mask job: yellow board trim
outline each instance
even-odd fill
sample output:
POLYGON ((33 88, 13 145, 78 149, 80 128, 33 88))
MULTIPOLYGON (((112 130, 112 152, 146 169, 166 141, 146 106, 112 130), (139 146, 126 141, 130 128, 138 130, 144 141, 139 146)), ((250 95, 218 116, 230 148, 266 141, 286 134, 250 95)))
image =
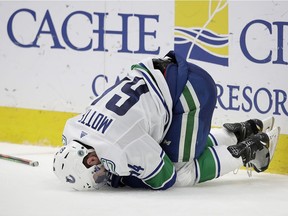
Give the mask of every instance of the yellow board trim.
POLYGON ((218 1, 220 0, 175 0, 175 26, 179 26, 187 28, 193 27, 197 27, 201 28, 205 26, 206 28, 216 32, 220 34, 228 34, 228 29, 229 25, 228 21, 228 1, 226 0, 218 1))
MULTIPOLYGON (((52 146, 56 147, 62 145, 62 134, 66 121, 73 116, 77 115, 77 113, 61 112, 51 111, 35 110, 19 108, 5 107, 0 107, 0 141, 21 144, 30 144, 52 146)), ((281 134, 279 140, 274 156, 269 168, 266 172, 281 174, 288 174, 288 159, 287 155, 288 149, 288 135, 281 134)))
POLYGON ((267 172, 273 173, 284 174, 288 174, 288 159, 287 155, 288 151, 288 135, 286 134, 281 134, 279 138, 279 141, 274 154, 274 157, 273 157, 268 169, 267 172))
POLYGON ((29 144, 43 145, 56 146, 60 146, 62 143, 62 134, 66 120, 76 115, 75 113, 62 112, 50 111, 36 110, 19 108, 5 107, 0 107, 0 141, 22 144, 28 143, 29 144))

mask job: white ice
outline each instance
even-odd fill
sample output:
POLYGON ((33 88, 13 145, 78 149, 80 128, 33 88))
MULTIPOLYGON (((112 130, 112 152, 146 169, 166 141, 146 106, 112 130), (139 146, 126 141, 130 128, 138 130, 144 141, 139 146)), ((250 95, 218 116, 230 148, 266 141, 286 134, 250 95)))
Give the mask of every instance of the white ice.
POLYGON ((62 185, 54 175, 52 171, 52 165, 53 155, 57 149, 50 147, 45 147, 0 143, 0 153, 39 161, 39 167, 34 167, 0 159, 0 216, 97 216, 162 216, 191 216, 195 215, 200 216, 222 216, 231 215, 235 216, 239 215, 244 216, 284 216, 288 215, 288 175, 279 175, 263 173, 260 174, 254 173, 250 179, 244 170, 240 170, 236 175, 232 173, 215 180, 197 185, 189 188, 173 188, 166 191, 156 191, 136 190, 127 188, 115 189, 111 188, 98 191, 81 192, 72 190, 62 185))

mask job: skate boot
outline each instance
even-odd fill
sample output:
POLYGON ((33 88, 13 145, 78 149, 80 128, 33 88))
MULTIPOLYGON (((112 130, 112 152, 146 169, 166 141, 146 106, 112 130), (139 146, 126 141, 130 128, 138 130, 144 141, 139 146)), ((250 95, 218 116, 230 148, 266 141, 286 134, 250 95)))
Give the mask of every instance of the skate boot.
POLYGON ((246 166, 246 164, 252 160, 254 160, 256 156, 256 151, 259 151, 265 148, 269 154, 269 136, 265 133, 261 132, 259 133, 254 135, 235 145, 230 146, 226 149, 231 153, 233 157, 237 158, 241 157, 243 162, 244 166, 246 166))
POLYGON ((161 74, 165 75, 166 69, 168 65, 172 63, 177 64, 177 61, 175 56, 174 51, 171 51, 167 53, 164 57, 165 58, 156 58, 152 59, 153 63, 154 69, 158 69, 163 73, 161 74))
POLYGON ((241 142, 250 136, 262 131, 265 132, 270 131, 273 127, 274 121, 274 117, 270 117, 262 121, 258 119, 251 119, 247 121, 238 123, 227 123, 223 124, 223 127, 229 131, 234 133, 237 138, 238 143, 241 142))
POLYGON ((268 167, 274 155, 275 150, 278 143, 279 136, 280 132, 280 127, 277 127, 272 130, 268 132, 267 133, 267 134, 269 138, 269 149, 268 153, 267 153, 267 149, 263 148, 262 150, 256 151, 255 159, 252 160, 248 163, 250 167, 253 167, 256 172, 261 172, 265 171, 268 167), (269 154, 269 158, 265 157, 267 156, 267 154, 269 154))
POLYGON ((167 58, 168 57, 164 58, 158 58, 152 59, 153 63, 154 69, 157 69, 161 71, 163 75, 165 75, 166 69, 169 64, 174 63, 171 58, 167 58))
POLYGON ((260 132, 247 138, 243 141, 235 145, 230 146, 226 149, 231 153, 233 157, 237 158, 242 157, 243 165, 247 167, 247 170, 252 167, 257 172, 261 172, 265 171, 268 167, 274 153, 277 144, 280 131, 280 127, 278 127, 266 133, 260 132))

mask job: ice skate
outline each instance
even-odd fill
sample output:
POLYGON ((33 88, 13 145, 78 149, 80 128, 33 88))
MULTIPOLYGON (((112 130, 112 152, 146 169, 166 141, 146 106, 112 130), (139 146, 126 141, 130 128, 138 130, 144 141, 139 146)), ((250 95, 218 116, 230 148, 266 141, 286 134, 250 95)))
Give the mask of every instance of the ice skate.
POLYGON ((253 167, 256 172, 261 172, 265 171, 268 167, 273 157, 275 151, 276 145, 277 147, 280 132, 280 128, 278 127, 266 133, 267 134, 269 138, 269 145, 268 152, 267 154, 267 149, 263 148, 262 150, 256 151, 256 154, 255 159, 251 160, 248 164, 253 167), (268 159, 267 156, 267 155, 269 155, 268 159))
POLYGON ((176 64, 177 62, 176 58, 175 57, 174 52, 171 52, 171 51, 165 55, 164 58, 156 58, 152 59, 154 68, 157 69, 158 69, 163 73, 161 74, 165 75, 166 69, 168 65, 172 63, 176 64))
POLYGON ((161 74, 165 74, 166 68, 169 64, 173 63, 173 62, 171 58, 167 58, 168 57, 164 58, 156 58, 152 60, 153 62, 153 64, 154 68, 159 70, 163 73, 161 74))
POLYGON ((270 117, 268 118, 263 120, 255 119, 251 119, 247 121, 238 123, 227 123, 223 124, 223 127, 227 129, 228 131, 232 132, 236 135, 238 143, 244 141, 244 140, 252 135, 256 134, 260 132, 267 132, 271 130, 272 130, 274 123, 274 117, 270 117))
POLYGON ((269 117, 263 120, 261 120, 263 124, 263 127, 261 131, 265 133, 266 133, 272 130, 274 125, 274 122, 275 120, 273 116, 269 117))
POLYGON ((254 135, 235 145, 230 146, 227 148, 228 150, 232 155, 232 156, 237 158, 242 157, 242 160, 245 167, 247 163, 256 158, 256 151, 261 150, 264 148, 268 149, 267 150, 267 152, 269 152, 268 147, 269 149, 269 137, 266 133, 260 132, 259 133, 254 135))
POLYGON ((243 165, 249 168, 253 167, 256 172, 261 172, 265 171, 268 167, 271 160, 274 154, 277 145, 280 132, 280 128, 278 127, 272 130, 267 132, 268 133, 260 132, 255 135, 253 135, 245 140, 235 145, 231 146, 227 148, 232 155, 232 156, 237 158, 242 157, 243 165))

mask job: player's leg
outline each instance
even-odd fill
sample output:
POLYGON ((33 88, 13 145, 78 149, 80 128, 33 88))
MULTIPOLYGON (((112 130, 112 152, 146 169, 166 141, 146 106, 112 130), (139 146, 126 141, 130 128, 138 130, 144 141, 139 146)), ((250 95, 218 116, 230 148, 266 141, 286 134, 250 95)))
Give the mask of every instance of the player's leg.
POLYGON ((267 169, 275 150, 277 144, 280 131, 280 128, 276 128, 266 133, 261 132, 255 135, 250 136, 243 141, 238 143, 235 135, 222 128, 218 128, 216 129, 212 129, 207 142, 207 146, 201 156, 193 161, 185 163, 177 163, 175 164, 177 171, 177 178, 176 185, 181 186, 185 186, 192 185, 214 179, 224 175, 247 164, 252 167, 258 172, 261 172, 267 169), (230 145, 230 147, 226 147, 230 145))
POLYGON ((233 157, 229 151, 227 150, 227 146, 220 145, 218 146, 212 146, 205 148, 202 154, 199 158, 189 162, 183 163, 177 163, 175 166, 177 171, 177 175, 176 186, 191 186, 195 184, 203 182, 217 178, 226 174, 234 170, 243 166, 241 158, 237 158, 233 157))
POLYGON ((240 142, 244 140, 248 137, 261 131, 266 132, 272 130, 274 123, 274 117, 269 117, 263 120, 255 119, 251 119, 244 122, 234 123, 226 123, 222 126, 225 128, 229 131, 234 133, 236 135, 238 142, 240 142))
POLYGON ((189 64, 184 60, 179 57, 177 60, 177 64, 170 64, 166 72, 166 78, 173 101, 173 111, 172 122, 166 135, 161 145, 162 148, 173 162, 186 162, 191 161, 202 153, 205 147, 208 134, 211 128, 211 121, 216 103, 216 86, 214 81, 210 75, 204 70, 195 65, 189 64))
POLYGON ((243 162, 244 166, 249 167, 253 167, 255 171, 259 172, 263 172, 267 169, 272 158, 275 150, 276 145, 277 145, 280 132, 280 128, 277 127, 266 133, 262 132, 255 135, 249 137, 245 140, 241 142, 231 146, 227 148, 233 157, 237 158, 241 157, 243 162))
POLYGON ((222 128, 212 128, 210 132, 209 137, 207 141, 207 146, 224 145, 228 146, 233 145, 240 142, 244 140, 248 137, 252 135, 256 134, 260 132, 268 132, 272 130, 274 123, 274 117, 270 117, 263 120, 255 119, 251 119, 244 122, 234 123, 225 123, 222 128))
POLYGON ((170 78, 174 80, 169 86, 172 95, 178 95, 179 90, 176 86, 172 88, 175 82, 175 79, 179 79, 177 83, 182 83, 182 78, 185 80, 184 87, 180 92, 179 96, 175 96, 173 102, 174 104, 172 122, 168 132, 161 146, 173 162, 187 162, 192 160, 202 154, 206 145, 207 138, 211 128, 211 122, 216 103, 216 87, 214 81, 208 73, 202 69, 192 64, 187 64, 186 71, 184 70, 176 76, 176 72, 171 70, 176 65, 171 65, 168 71, 167 69, 166 78, 169 85, 170 78))
POLYGON ((263 120, 254 119, 239 123, 233 123, 234 128, 237 128, 237 130, 230 131, 226 129, 228 127, 220 128, 215 128, 211 129, 204 152, 196 161, 196 168, 198 168, 198 174, 196 182, 203 182, 226 174, 236 169, 247 165, 253 167, 257 172, 261 172, 267 169, 270 162, 269 151, 273 154, 276 145, 278 140, 279 129, 272 130, 274 122, 274 117, 270 117, 263 120), (237 155, 233 154, 236 149, 239 151, 237 155), (261 142, 266 143, 266 146, 261 145, 261 142), (239 143, 239 136, 242 139, 239 143), (252 131, 251 127, 255 127, 252 131), (270 142, 270 148, 268 148, 270 142))
POLYGON ((240 168, 243 164, 241 159, 233 157, 227 149, 228 146, 237 144, 237 139, 234 133, 229 132, 226 128, 212 128, 209 135, 207 140, 206 147, 201 155, 195 161, 195 169, 197 170, 196 175, 195 183, 199 183, 214 179, 224 175, 236 169, 240 168))

